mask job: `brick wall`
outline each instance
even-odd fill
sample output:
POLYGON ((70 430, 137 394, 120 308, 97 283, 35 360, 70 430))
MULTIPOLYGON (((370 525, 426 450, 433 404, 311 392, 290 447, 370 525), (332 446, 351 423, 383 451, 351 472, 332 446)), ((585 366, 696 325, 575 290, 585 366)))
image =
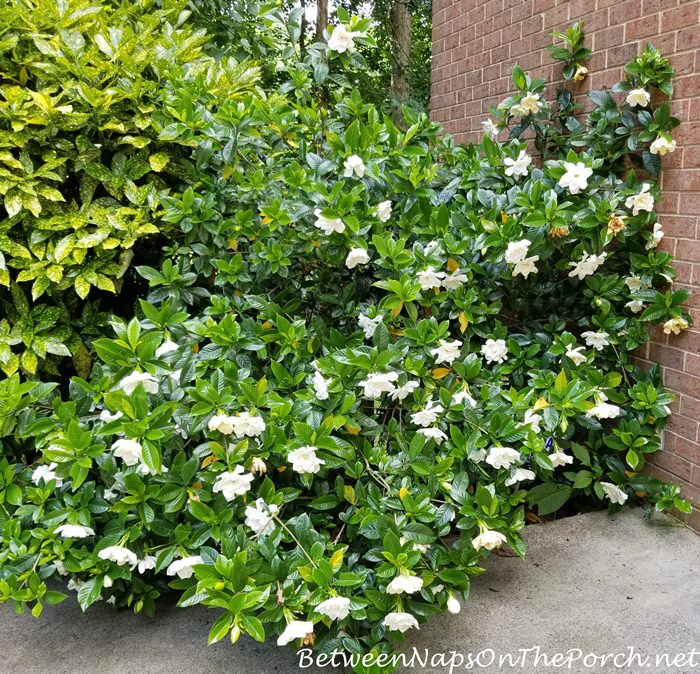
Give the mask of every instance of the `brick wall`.
POLYGON ((690 524, 700 531, 700 220, 700 0, 460 0, 433 0, 433 46, 431 115, 461 142, 477 141, 481 136, 481 122, 488 117, 489 109, 511 93, 510 73, 515 62, 535 76, 555 83, 561 72, 544 48, 552 42, 551 33, 582 19, 585 23, 586 45, 595 51, 588 64, 592 75, 572 90, 584 101, 586 90, 609 87, 621 79, 622 66, 650 41, 668 57, 676 71, 673 113, 682 123, 673 133, 679 145, 675 153, 665 157, 661 188, 664 196, 657 209, 666 235, 660 247, 676 255, 677 285, 694 291, 689 307, 696 325, 679 336, 666 336, 656 327, 643 358, 661 364, 665 383, 676 395, 672 418, 664 434, 664 450, 655 456, 651 472, 681 484, 684 496, 698 509, 689 517, 690 524))

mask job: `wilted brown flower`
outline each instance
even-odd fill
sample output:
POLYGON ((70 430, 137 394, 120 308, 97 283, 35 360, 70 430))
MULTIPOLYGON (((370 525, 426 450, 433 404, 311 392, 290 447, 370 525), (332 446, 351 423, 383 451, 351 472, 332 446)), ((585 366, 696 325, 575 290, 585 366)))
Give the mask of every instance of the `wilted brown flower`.
POLYGON ((569 234, 569 228, 565 226, 563 227, 555 227, 551 228, 550 233, 550 237, 556 238, 560 238, 565 236, 569 234))
POLYGON ((608 229, 611 233, 616 234, 624 229, 625 225, 626 217, 613 214, 610 218, 607 225, 608 229))

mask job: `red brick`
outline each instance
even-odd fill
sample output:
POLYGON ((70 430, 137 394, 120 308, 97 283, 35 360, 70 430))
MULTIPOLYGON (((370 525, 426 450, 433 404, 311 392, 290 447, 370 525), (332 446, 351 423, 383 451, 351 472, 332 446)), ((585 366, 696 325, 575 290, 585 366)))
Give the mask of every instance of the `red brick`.
POLYGON ((697 26, 700 21, 700 3, 699 1, 682 4, 678 8, 665 10, 661 15, 661 32, 665 32, 684 28, 697 26))

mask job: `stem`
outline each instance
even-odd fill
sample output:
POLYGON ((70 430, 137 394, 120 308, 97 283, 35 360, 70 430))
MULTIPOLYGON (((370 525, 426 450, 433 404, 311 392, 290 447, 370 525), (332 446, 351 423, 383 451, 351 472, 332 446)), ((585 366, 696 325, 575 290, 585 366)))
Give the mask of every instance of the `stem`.
POLYGON ((291 537, 293 539, 309 561, 314 567, 314 568, 318 568, 317 564, 313 560, 297 538, 284 522, 275 515, 271 518, 276 521, 291 537))

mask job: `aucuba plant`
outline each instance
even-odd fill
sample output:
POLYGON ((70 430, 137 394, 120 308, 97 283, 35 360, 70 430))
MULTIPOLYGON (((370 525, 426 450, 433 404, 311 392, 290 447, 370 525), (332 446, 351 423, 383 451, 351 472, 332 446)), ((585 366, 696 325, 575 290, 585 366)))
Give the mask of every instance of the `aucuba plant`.
MULTIPOLYGON (((110 335, 93 341, 96 358, 91 374, 63 387, 12 377, 0 382, 1 447, 0 472, 0 599, 35 613, 65 598, 48 581, 64 577, 83 609, 100 600, 152 615, 163 592, 179 591, 181 607, 203 604, 217 610, 208 641, 250 637, 327 651, 384 652, 435 613, 458 610, 487 552, 503 545, 523 556, 523 525, 556 514, 641 502, 649 511, 689 508, 676 487, 641 473, 671 410, 657 368, 645 373, 634 362, 634 351, 648 340, 649 323, 676 333, 690 325, 683 292, 668 288, 674 276, 671 257, 656 247, 663 235, 653 208, 661 196, 654 177, 621 170, 608 153, 653 150, 641 127, 656 115, 638 90, 632 102, 609 92, 619 117, 634 118, 624 145, 608 144, 606 127, 581 121, 582 130, 563 137, 561 150, 544 161, 533 157, 519 133, 552 110, 541 84, 515 69, 516 95, 478 145, 458 146, 425 116, 406 111, 404 129, 353 91, 339 85, 323 107, 312 99, 319 83, 299 78, 275 91, 255 91, 231 99, 200 75, 173 77, 158 113, 161 137, 192 151, 180 178, 189 188, 161 195, 162 217, 174 231, 157 266, 134 263, 148 287, 132 319, 112 318, 110 335), (504 143, 498 137, 514 116, 519 130, 504 143)), ((333 27, 327 45, 316 45, 331 73, 342 71, 363 31, 359 23, 333 27)), ((628 82, 648 93, 658 82, 646 74, 628 82)), ((288 66, 297 74, 311 68, 310 61, 288 66)))

